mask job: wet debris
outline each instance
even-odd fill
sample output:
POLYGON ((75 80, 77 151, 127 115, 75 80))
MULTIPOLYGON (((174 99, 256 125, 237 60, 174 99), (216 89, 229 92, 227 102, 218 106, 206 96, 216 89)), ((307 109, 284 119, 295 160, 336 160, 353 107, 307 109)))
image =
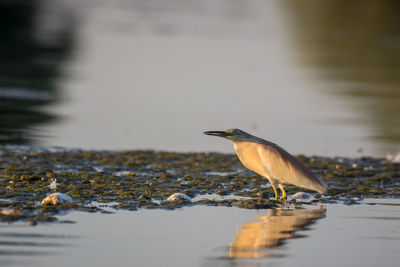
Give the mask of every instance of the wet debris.
POLYGON ((42 200, 41 204, 44 205, 59 205, 73 203, 73 199, 69 196, 65 194, 61 193, 52 193, 42 200))
POLYGON ((26 221, 27 225, 30 226, 35 226, 37 223, 37 221, 44 222, 52 222, 56 221, 56 218, 50 214, 46 214, 42 211, 40 211, 36 213, 34 213, 28 210, 28 211, 19 210, 15 209, 11 209, 5 208, 7 209, 0 209, 0 221, 9 223, 17 221, 26 221))
POLYGON ((13 209, 0 209, 0 220, 3 221, 11 222, 14 221, 19 220, 23 215, 22 211, 13 209))
POLYGON ((151 201, 151 197, 149 195, 143 194, 139 197, 139 200, 151 201))
MULTIPOLYGON (((49 149, 25 146, 0 146, 0 209, 15 210, 22 214, 8 215, 0 214, 0 220, 6 221, 21 220, 40 222, 45 221, 54 221, 56 215, 69 210, 80 210, 88 212, 105 212, 99 204, 109 202, 112 208, 129 210, 146 209, 173 209, 195 205, 206 205, 261 209, 278 206, 285 202, 269 199, 275 195, 266 179, 245 169, 235 155, 214 153, 181 153, 158 151, 89 151, 85 150, 49 149), (55 191, 68 197, 49 197, 55 191), (202 196, 215 196, 215 199, 201 199, 202 196), (73 204, 68 198, 74 199, 73 204), (180 198, 181 194, 187 197, 180 198)), ((295 195, 286 202, 307 205, 317 203, 344 203, 352 205, 357 203, 357 199, 368 197, 400 198, 400 164, 391 159, 364 157, 354 159, 339 157, 331 158, 314 156, 310 157, 300 155, 296 157, 315 173, 326 181, 329 187, 328 195, 321 195, 311 191, 291 186, 286 187, 288 193, 295 195)))
POLYGON ((234 201, 234 206, 241 208, 252 209, 266 209, 275 208, 279 206, 280 202, 278 201, 266 199, 260 199, 262 198, 256 199, 252 198, 252 199, 234 201))
POLYGON ((359 204, 361 204, 355 200, 351 198, 352 199, 347 199, 343 200, 342 204, 349 206, 359 204))
POLYGON ((48 187, 49 189, 53 190, 57 189, 58 184, 57 183, 57 179, 54 179, 48 187))

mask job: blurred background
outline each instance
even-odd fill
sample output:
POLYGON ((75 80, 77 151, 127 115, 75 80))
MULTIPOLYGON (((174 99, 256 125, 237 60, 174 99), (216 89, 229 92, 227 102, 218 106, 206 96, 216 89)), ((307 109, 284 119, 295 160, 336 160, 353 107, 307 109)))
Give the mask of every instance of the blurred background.
POLYGON ((276 143, 296 154, 335 156, 383 156, 400 152, 400 2, 396 0, 317 0, 303 1, 291 0, 37 0, 0 0, 0 143, 95 149, 149 149, 179 151, 207 151, 234 152, 229 142, 203 135, 205 130, 220 130, 236 127, 276 143))

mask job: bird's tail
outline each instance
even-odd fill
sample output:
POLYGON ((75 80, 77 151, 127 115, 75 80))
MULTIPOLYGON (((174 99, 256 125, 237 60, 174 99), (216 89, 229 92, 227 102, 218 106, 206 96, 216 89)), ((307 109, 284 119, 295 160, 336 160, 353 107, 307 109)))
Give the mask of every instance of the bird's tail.
POLYGON ((328 186, 323 180, 319 179, 320 183, 317 187, 318 188, 315 188, 317 192, 319 192, 321 194, 326 194, 328 191, 328 186))

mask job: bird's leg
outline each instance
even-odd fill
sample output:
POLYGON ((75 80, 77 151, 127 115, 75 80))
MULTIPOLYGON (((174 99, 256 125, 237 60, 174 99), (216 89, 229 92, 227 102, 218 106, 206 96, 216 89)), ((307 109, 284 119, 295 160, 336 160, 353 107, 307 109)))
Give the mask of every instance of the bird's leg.
POLYGON ((281 199, 286 200, 287 199, 287 195, 284 189, 284 188, 283 184, 279 184, 279 186, 282 192, 282 196, 281 199))
POLYGON ((276 188, 275 184, 271 183, 271 185, 274 191, 275 195, 275 199, 278 200, 279 200, 279 195, 276 188))

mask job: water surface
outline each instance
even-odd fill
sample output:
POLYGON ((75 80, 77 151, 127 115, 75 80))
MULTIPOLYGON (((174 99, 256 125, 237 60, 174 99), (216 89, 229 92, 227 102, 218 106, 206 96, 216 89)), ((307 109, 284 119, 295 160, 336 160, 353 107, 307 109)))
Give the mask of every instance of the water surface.
POLYGON ((399 152, 400 134, 399 108, 400 104, 400 27, 399 5, 394 1, 307 1, 245 0, 229 1, 219 0, 163 1, 131 0, 95 1, 55 0, 1 5, 2 36, 0 59, 0 103, 1 113, 0 142, 101 149, 149 149, 180 151, 232 151, 230 144, 200 135, 205 130, 216 130, 237 127, 280 144, 291 152, 335 156, 383 155, 399 152))
POLYGON ((140 210, 136 212, 120 211, 110 215, 73 212, 59 218, 66 220, 74 220, 77 224, 41 224, 33 228, 19 224, 1 225, 0 262, 5 266, 13 265, 38 266, 70 266, 72 258, 77 266, 95 265, 100 266, 123 266, 128 265, 143 266, 317 266, 323 264, 327 266, 395 266, 400 259, 400 230, 399 223, 400 201, 392 199, 366 199, 359 205, 346 206, 339 204, 325 204, 326 212, 318 206, 306 206, 307 210, 295 210, 291 208, 283 210, 249 210, 233 208, 194 206, 172 211, 154 210, 140 210), (246 240, 241 240, 242 244, 246 243, 246 249, 239 249, 240 236, 246 230, 246 240))

